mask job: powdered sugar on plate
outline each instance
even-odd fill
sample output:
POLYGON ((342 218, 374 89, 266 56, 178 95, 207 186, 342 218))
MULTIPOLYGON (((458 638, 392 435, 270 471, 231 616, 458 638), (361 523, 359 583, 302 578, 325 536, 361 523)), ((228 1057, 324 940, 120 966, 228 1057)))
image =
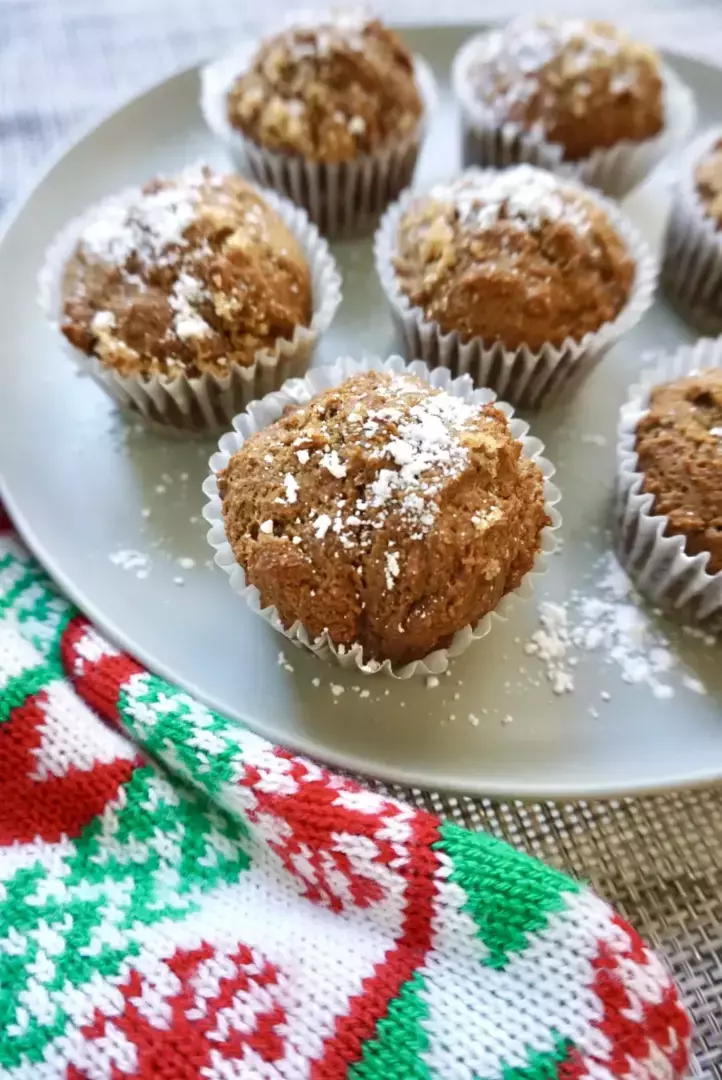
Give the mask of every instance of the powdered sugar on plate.
MULTIPOLYGON (((680 660, 662 623, 646 607, 612 553, 603 556, 595 566, 593 583, 589 591, 573 590, 567 603, 544 602, 539 605, 539 626, 525 646, 526 654, 536 657, 544 665, 547 679, 555 694, 563 695, 575 689, 574 668, 583 654, 594 653, 605 663, 616 667, 624 683, 647 686, 658 700, 672 699, 680 679, 669 678, 680 671, 680 660)), ((682 671, 681 686, 700 694, 706 693, 704 685, 697 677, 682 671)), ((704 641, 714 643, 714 637, 705 633, 704 641)), ((601 698, 608 702, 610 695, 605 690, 601 698)))

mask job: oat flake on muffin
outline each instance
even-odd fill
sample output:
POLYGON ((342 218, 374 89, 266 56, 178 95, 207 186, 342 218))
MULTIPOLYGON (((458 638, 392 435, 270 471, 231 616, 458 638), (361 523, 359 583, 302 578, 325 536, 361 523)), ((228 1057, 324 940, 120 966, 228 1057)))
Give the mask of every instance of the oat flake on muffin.
POLYGON ((424 108, 414 76, 413 58, 395 33, 364 12, 352 11, 323 16, 295 16, 291 27, 263 41, 246 72, 238 77, 227 95, 228 121, 246 136, 264 148, 318 162, 343 162, 374 153, 388 143, 408 137, 419 125, 424 108))
POLYGON ((312 639, 327 633, 337 648, 362 644, 365 658, 405 664, 447 646, 457 631, 479 620, 520 584, 540 551, 542 530, 548 525, 541 469, 522 454, 521 443, 514 439, 504 413, 492 405, 470 405, 411 376, 366 372, 320 394, 245 441, 218 478, 226 535, 248 582, 260 591, 262 606, 274 606, 287 629, 299 620, 312 639))
POLYGON ((477 100, 501 123, 511 122, 563 147, 565 160, 574 161, 588 157, 595 149, 611 147, 625 140, 642 141, 658 135, 664 126, 663 88, 659 56, 651 47, 634 42, 625 32, 608 22, 549 18, 535 19, 521 18, 487 37, 483 49, 467 70, 470 87, 477 100))
POLYGON ((635 276, 635 263, 602 208, 581 190, 533 166, 523 165, 484 177, 471 172, 416 199, 405 212, 398 226, 395 270, 399 287, 413 305, 422 309, 427 320, 437 323, 445 334, 456 331, 464 342, 478 337, 488 343, 499 341, 511 350, 525 344, 535 351, 546 344, 561 345, 568 337, 577 340, 617 317, 629 298, 635 276))
POLYGON ((190 167, 176 177, 155 179, 138 190, 137 199, 106 203, 105 214, 87 226, 64 270, 62 331, 72 344, 122 374, 198 377, 205 372, 224 376, 232 365, 250 366, 259 350, 272 347, 280 339, 291 339, 297 326, 308 326, 311 316, 311 286, 309 269, 298 243, 284 222, 255 189, 237 176, 216 174, 206 167, 190 167))

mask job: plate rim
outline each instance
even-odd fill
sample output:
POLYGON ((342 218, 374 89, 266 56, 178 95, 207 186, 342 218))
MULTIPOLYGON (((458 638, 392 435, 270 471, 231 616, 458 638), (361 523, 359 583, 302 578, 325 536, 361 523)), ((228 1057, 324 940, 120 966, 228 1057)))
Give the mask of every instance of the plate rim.
MULTIPOLYGON (((272 743, 277 743, 330 767, 352 773, 361 778, 418 790, 461 797, 505 799, 523 802, 596 799, 609 800, 662 794, 677 790, 691 790, 722 786, 722 764, 684 778, 662 779, 653 783, 588 783, 578 787, 572 782, 541 787, 535 782, 523 782, 511 789, 502 781, 484 781, 483 787, 465 778, 457 784, 449 774, 445 781, 433 780, 423 773, 376 764, 373 772, 365 771, 355 758, 306 736, 286 741, 246 720, 241 726, 272 743)), ((209 703, 207 694, 190 681, 181 681, 135 643, 128 640, 124 632, 108 622, 100 609, 56 567, 54 560, 21 511, 0 472, 0 497, 21 540, 58 588, 113 644, 136 659, 148 670, 174 685, 180 685, 208 707, 222 714, 223 710, 209 703)), ((74 126, 56 148, 44 157, 0 218, 0 249, 32 197, 50 178, 55 168, 113 118, 173 81, 196 76, 210 57, 189 65, 184 63, 121 98, 102 113, 74 126)), ((391 26, 405 32, 427 33, 442 30, 470 35, 503 23, 507 20, 486 20, 478 23, 458 22, 390 22, 391 26)), ((722 78, 722 64, 693 51, 659 48, 665 59, 693 64, 714 72, 722 78)))

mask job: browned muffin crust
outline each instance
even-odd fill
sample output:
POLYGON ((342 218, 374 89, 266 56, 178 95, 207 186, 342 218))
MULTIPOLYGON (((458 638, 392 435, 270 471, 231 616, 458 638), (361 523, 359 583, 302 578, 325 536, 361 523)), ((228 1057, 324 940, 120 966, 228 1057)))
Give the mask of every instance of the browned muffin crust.
POLYGON ((644 491, 655 495, 654 512, 668 516, 667 534, 684 536, 686 553, 693 556, 703 552, 711 553, 707 568, 710 573, 722 572, 722 369, 708 369, 697 374, 655 387, 651 393, 649 410, 638 424, 635 447, 638 455, 638 470, 644 473, 644 491))
POLYGON ((198 376, 208 371, 221 376, 233 365, 251 365, 258 350, 272 348, 278 339, 291 339, 298 325, 308 325, 311 317, 311 283, 309 269, 299 245, 280 217, 251 186, 237 176, 217 175, 207 168, 190 168, 175 178, 154 180, 145 185, 132 205, 117 206, 87 228, 67 265, 63 283, 64 302, 61 329, 72 344, 123 374, 198 376))
POLYGON ((231 124, 262 147, 315 161, 340 162, 375 152, 389 142, 407 137, 418 127, 423 107, 414 76, 412 57, 397 35, 377 20, 352 12, 331 17, 317 25, 296 25, 262 42, 248 72, 239 76, 228 95, 228 116, 231 124))
POLYGON ((470 67, 469 75, 473 92, 501 123, 509 121, 538 132, 548 141, 563 145, 567 161, 587 157, 594 149, 611 147, 623 140, 641 141, 659 134, 664 123, 663 94, 659 56, 652 48, 632 41, 627 34, 609 22, 543 18, 538 20, 520 19, 511 22, 504 30, 493 36, 483 56, 470 67))
POLYGON ((275 606, 286 628, 299 620, 314 639, 327 630, 335 645, 363 644, 365 657, 406 663, 447 645, 456 631, 491 611, 532 567, 546 518, 541 469, 523 456, 503 413, 491 406, 468 406, 412 377, 367 372, 349 379, 340 387, 326 391, 246 441, 218 479, 227 536, 249 582, 260 590, 263 604, 275 606))
POLYGON ((629 297, 635 274, 635 264, 604 212, 588 197, 541 170, 525 165, 497 173, 490 182, 471 173, 416 200, 404 214, 399 225, 394 265, 400 290, 446 333, 457 331, 464 342, 478 336, 488 343, 499 341, 512 350, 524 343, 536 351, 546 343, 561 345, 567 337, 578 339, 616 317, 629 297))
POLYGON ((705 214, 713 220, 717 229, 722 228, 722 140, 718 140, 696 167, 694 177, 697 194, 701 202, 705 214))

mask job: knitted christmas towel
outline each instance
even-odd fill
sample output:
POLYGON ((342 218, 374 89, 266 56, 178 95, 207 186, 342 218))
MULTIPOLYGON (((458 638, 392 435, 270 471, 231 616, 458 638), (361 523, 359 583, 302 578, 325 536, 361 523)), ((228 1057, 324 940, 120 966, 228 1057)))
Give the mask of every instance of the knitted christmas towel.
POLYGON ((678 1077, 687 1066, 690 1025, 667 973, 631 928, 588 889, 484 834, 473 834, 375 793, 268 744, 152 675, 110 646, 68 605, 10 535, 0 539, 0 1075, 18 1080, 156 1078, 368 1080, 594 1080, 678 1077))

